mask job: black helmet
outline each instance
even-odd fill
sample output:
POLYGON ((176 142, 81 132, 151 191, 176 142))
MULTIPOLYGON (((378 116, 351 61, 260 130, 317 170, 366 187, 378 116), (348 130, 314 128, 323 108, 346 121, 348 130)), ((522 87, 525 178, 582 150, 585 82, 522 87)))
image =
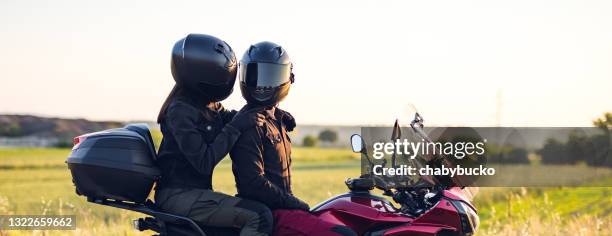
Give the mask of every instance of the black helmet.
POLYGON ((237 67, 236 58, 234 53, 230 46, 225 42, 213 36, 201 34, 190 34, 178 41, 173 47, 171 61, 171 68, 172 74, 178 86, 214 102, 224 100, 232 93, 234 84, 236 79, 237 67))
POLYGON ((245 53, 240 63, 240 87, 243 96, 249 104, 255 104, 265 106, 270 106, 275 105, 283 99, 288 93, 290 86, 294 81, 294 76, 292 72, 292 64, 288 54, 281 46, 271 42, 261 42, 251 46, 245 53))

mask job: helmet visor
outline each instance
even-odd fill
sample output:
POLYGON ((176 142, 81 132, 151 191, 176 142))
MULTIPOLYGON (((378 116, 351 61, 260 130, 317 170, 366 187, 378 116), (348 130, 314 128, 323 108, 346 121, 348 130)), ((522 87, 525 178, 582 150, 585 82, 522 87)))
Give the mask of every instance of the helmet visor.
POLYGON ((246 65, 240 65, 240 81, 245 84, 249 87, 277 87, 285 83, 290 81, 291 71, 291 64, 283 64, 261 63, 249 63, 246 65))

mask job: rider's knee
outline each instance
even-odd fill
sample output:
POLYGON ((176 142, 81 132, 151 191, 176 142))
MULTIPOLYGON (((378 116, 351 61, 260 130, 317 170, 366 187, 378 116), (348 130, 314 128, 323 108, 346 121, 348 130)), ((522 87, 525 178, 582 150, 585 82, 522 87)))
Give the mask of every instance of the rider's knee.
POLYGON ((251 214, 245 214, 247 218, 245 220, 247 225, 252 227, 256 227, 258 232, 266 233, 271 234, 273 230, 273 218, 271 210, 263 204, 255 201, 247 200, 242 199, 236 206, 251 212, 251 214))

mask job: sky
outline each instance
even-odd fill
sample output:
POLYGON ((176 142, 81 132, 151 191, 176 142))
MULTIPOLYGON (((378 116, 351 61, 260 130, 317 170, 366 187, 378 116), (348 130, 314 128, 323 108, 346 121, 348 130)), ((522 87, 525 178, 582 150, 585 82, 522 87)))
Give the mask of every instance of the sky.
MULTIPOLYGON (((229 42, 239 59, 249 45, 266 40, 281 44, 293 58, 296 80, 287 99, 279 105, 294 115, 299 124, 359 125, 392 124, 395 118, 408 121, 406 106, 414 104, 429 125, 476 126, 591 126, 591 121, 607 111, 612 113, 612 13, 612 1, 290 1, 100 1, 56 0, 52 1, 2 0, 0 6, 0 112, 98 120, 154 120, 161 105, 174 83, 170 71, 170 51, 175 42, 189 33, 211 34, 229 42)), ((233 94, 223 102, 226 107, 238 110, 244 103, 237 85, 233 94)))

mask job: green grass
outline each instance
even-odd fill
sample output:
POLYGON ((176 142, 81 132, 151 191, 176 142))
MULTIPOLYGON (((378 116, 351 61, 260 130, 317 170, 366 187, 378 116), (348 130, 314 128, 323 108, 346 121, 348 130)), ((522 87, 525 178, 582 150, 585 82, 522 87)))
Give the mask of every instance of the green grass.
MULTIPOLYGON (((64 168, 66 157, 70 154, 70 149, 50 148, 0 148, 0 169, 48 168, 64 168)), ((359 154, 352 153, 348 149, 338 148, 316 148, 292 147, 292 159, 297 162, 322 163, 329 163, 355 161, 359 161, 359 154)), ((223 161, 229 161, 228 157, 223 161)))
POLYGON ((583 165, 527 165, 523 164, 517 165, 487 165, 487 167, 496 168, 496 175, 494 179, 487 179, 495 182, 489 185, 483 184, 485 186, 516 186, 517 182, 527 186, 581 186, 586 183, 590 183, 594 186, 612 186, 612 185, 595 181, 612 177, 612 168, 596 168, 583 165))
MULTIPOLYGON (((78 223, 75 235, 148 235, 133 230, 130 225, 131 219, 136 218, 139 214, 128 211, 96 205, 86 202, 85 198, 75 194, 69 171, 64 162, 70 151, 69 149, 50 149, 31 148, 27 149, 0 149, 0 214, 76 214, 78 223)), ((294 191, 310 204, 314 204, 332 196, 346 191, 343 182, 346 177, 359 175, 359 158, 346 149, 327 149, 293 148, 293 163, 298 163, 294 170, 294 191)), ((234 179, 231 170, 231 163, 227 158, 215 169, 214 182, 215 190, 235 195, 234 179)), ((27 235, 36 234, 55 235, 72 234, 72 231, 43 231, 39 232, 25 231, 0 231, 0 235, 27 235)))
POLYGON ((575 187, 571 188, 563 187, 561 188, 480 188, 484 193, 478 195, 475 202, 482 223, 479 235, 612 235, 612 188, 606 187, 575 187))
POLYGON ((64 162, 70 151, 69 149, 49 148, 0 148, 0 170, 11 169, 44 168, 64 168, 65 166, 64 162))
MULTIPOLYGON (((148 235, 133 230, 130 225, 131 219, 136 218, 139 214, 123 210, 100 206, 86 202, 85 198, 76 195, 64 161, 70 150, 64 149, 0 149, 0 214, 77 214, 77 231, 0 231, 0 235, 148 235)), ((577 188, 481 188, 475 200, 482 223, 478 235, 612 235, 612 188, 589 187, 577 188)), ((344 149, 293 148, 293 185, 295 194, 312 205, 338 194, 345 192, 344 179, 360 175, 358 157, 344 149)), ((225 160, 215 169, 214 182, 215 190, 231 194, 235 193, 234 182, 230 162, 225 160)), ((567 167, 559 167, 551 166, 546 172, 563 174, 567 167)), ((612 183, 612 179, 608 178, 603 180, 608 187, 612 183)), ((518 171, 525 167, 517 166, 518 171)))

